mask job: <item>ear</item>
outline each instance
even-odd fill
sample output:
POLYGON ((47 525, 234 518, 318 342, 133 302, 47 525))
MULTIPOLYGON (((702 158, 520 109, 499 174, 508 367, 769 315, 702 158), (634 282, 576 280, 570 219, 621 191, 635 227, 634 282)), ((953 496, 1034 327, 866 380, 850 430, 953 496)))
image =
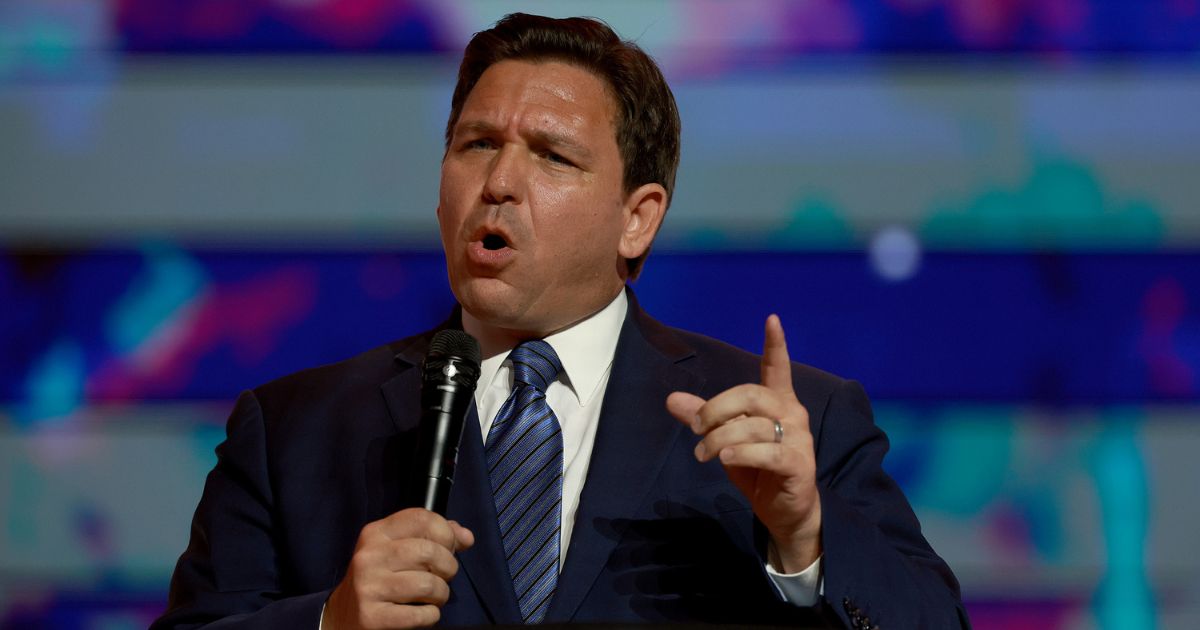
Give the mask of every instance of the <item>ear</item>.
POLYGON ((662 222, 668 203, 668 198, 664 187, 657 183, 647 183, 634 190, 626 199, 624 210, 624 224, 619 244, 618 252, 625 259, 637 258, 648 250, 662 222))

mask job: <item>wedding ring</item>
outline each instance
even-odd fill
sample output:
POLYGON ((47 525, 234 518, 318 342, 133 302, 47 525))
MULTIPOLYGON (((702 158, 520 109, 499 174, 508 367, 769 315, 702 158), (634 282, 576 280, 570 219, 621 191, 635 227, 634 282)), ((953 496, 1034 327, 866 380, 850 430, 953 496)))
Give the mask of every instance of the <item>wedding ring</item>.
POLYGON ((783 426, 778 420, 774 420, 774 427, 775 431, 774 436, 774 443, 781 443, 783 439, 783 426))

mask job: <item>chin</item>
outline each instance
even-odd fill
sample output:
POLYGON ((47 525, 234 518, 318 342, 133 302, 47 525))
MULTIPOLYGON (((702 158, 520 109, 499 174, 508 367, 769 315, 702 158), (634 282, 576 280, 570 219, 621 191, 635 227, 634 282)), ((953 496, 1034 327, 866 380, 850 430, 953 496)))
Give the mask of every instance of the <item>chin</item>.
POLYGON ((518 324, 528 305, 529 299, 513 287, 496 279, 486 278, 474 278, 451 288, 462 307, 473 316, 485 324, 507 328, 513 327, 518 324))

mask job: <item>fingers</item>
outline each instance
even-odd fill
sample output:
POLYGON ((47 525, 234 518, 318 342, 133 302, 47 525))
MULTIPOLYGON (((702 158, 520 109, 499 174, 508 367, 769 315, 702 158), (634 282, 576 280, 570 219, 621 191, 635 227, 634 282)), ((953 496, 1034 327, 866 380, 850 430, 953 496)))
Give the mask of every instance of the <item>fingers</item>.
POLYGON ((378 554, 378 566, 391 572, 418 571, 427 572, 447 580, 451 579, 458 571, 458 562, 450 550, 426 539, 410 538, 396 541, 388 541, 375 548, 378 554))
POLYGON ((405 571, 392 574, 388 579, 376 583, 377 590, 373 599, 384 602, 412 604, 431 604, 439 607, 445 604, 449 597, 450 591, 447 581, 430 573, 419 571, 405 571))
POLYGON ((440 607, 433 605, 391 605, 386 608, 387 612, 380 626, 382 628, 403 628, 428 627, 437 623, 441 619, 440 607))
POLYGON ((776 436, 775 421, 764 417, 746 417, 720 425, 705 435, 695 448, 695 454, 698 460, 704 462, 713 459, 731 447, 742 445, 762 443, 774 447, 776 436))
POLYGON ((449 582, 460 568, 453 551, 470 548, 474 543, 474 535, 463 526, 423 509, 416 508, 401 511, 364 526, 345 576, 328 600, 324 619, 334 620, 329 626, 335 630, 359 628, 394 628, 428 626, 440 619, 439 607, 445 604, 450 595, 449 582))
POLYGON ((698 421, 698 427, 693 426, 693 431, 699 434, 705 434, 717 427, 733 420, 745 417, 761 417, 781 420, 787 428, 794 425, 804 430, 808 429, 808 413, 791 392, 784 393, 756 384, 743 384, 726 390, 710 399, 699 408, 694 419, 698 421))
POLYGON ((738 446, 721 449, 719 457, 722 464, 726 466, 748 468, 766 471, 782 475, 789 473, 789 465, 785 456, 785 450, 773 443, 756 443, 754 444, 742 444, 738 446))
MULTIPOLYGON (((345 622, 336 624, 335 630, 346 628, 383 629, 417 628, 432 626, 440 620, 440 607, 429 604, 395 604, 379 602, 362 611, 361 615, 353 619, 353 623, 345 622)), ((328 605, 321 624, 323 630, 333 623, 326 623, 328 617, 331 621, 334 616, 329 614, 328 605)))
POLYGON ((792 384, 790 359, 782 326, 778 316, 773 314, 767 318, 764 331, 764 349, 760 364, 762 384, 744 384, 728 389, 707 401, 697 396, 681 392, 672 393, 667 400, 667 408, 676 419, 690 426, 695 433, 702 435, 729 421, 746 416, 757 416, 782 419, 792 417, 807 430, 808 424, 807 411, 796 400, 792 384))
POLYGON ((777 315, 771 314, 765 322, 763 353, 761 359, 761 384, 766 387, 780 392, 789 393, 793 392, 790 361, 783 329, 781 321, 777 315))
POLYGON ((367 526, 372 529, 372 534, 395 540, 410 538, 424 538, 449 549, 454 549, 457 536, 454 527, 443 517, 433 512, 419 508, 409 508, 392 514, 367 526))
POLYGON ((429 572, 449 581, 458 571, 458 563, 454 556, 454 552, 469 549, 474 543, 474 537, 472 532, 456 522, 446 520, 438 514, 419 508, 413 508, 398 512, 364 527, 356 556, 361 555, 370 566, 378 565, 392 572, 419 570, 429 572))

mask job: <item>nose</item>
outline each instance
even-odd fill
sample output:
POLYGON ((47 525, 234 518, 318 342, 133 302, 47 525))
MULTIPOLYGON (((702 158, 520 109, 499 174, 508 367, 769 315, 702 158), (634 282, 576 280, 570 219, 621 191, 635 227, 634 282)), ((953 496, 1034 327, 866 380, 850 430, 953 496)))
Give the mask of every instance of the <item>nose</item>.
POLYGON ((512 204, 517 205, 523 202, 523 190, 525 182, 524 164, 521 155, 520 147, 513 144, 506 144, 493 156, 483 189, 483 197, 486 204, 493 205, 512 204))

